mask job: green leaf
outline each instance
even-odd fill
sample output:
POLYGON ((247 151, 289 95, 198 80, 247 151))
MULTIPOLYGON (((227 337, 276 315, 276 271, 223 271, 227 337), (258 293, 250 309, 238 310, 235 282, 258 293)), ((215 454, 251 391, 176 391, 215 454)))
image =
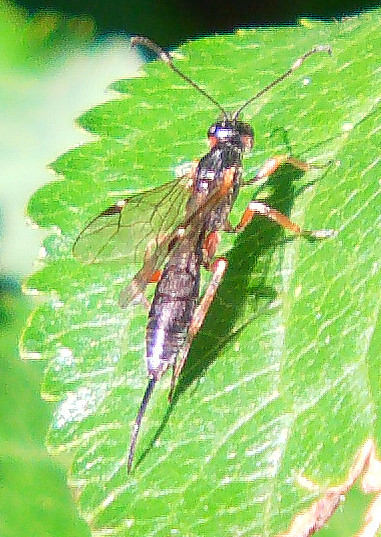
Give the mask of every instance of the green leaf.
MULTIPOLYGON (((122 312, 117 305, 118 295, 136 268, 117 264, 82 266, 71 257, 72 242, 88 221, 127 192, 158 186, 174 178, 174 167, 206 153, 205 134, 219 112, 159 61, 146 66, 147 77, 116 83, 115 88, 124 95, 84 114, 79 123, 100 139, 68 152, 52 165, 61 178, 35 193, 29 205, 29 214, 40 226, 57 226, 61 231, 46 240, 47 264, 28 280, 28 286, 51 297, 34 311, 24 335, 24 350, 49 359, 43 389, 45 397, 58 402, 48 441, 51 451, 74 450, 70 481, 76 487, 80 509, 95 535, 233 535, 242 534, 270 536, 285 530, 294 514, 309 503, 313 495, 296 484, 300 473, 324 487, 344 476, 359 446, 368 437, 380 438, 379 406, 380 340, 377 332, 380 278, 377 270, 379 238, 379 130, 378 83, 379 13, 374 12, 339 23, 315 23, 297 27, 239 31, 234 35, 201 39, 183 46, 176 64, 230 110, 235 108, 290 67, 294 60, 317 44, 331 44, 334 57, 315 54, 295 73, 245 110, 244 119, 252 123, 256 133, 255 153, 245 159, 245 176, 249 179, 266 159, 291 147, 292 155, 326 165, 302 175, 284 166, 260 195, 308 229, 337 229, 338 237, 317 243, 288 237, 274 225, 258 218, 239 237, 224 237, 221 250, 230 266, 203 327, 193 345, 171 406, 166 402, 170 374, 160 382, 147 411, 138 444, 134 471, 127 476, 126 463, 131 427, 147 382, 144 360, 146 313, 139 306, 122 312)), ((254 192, 250 190, 238 198, 233 217, 236 221, 254 192)))

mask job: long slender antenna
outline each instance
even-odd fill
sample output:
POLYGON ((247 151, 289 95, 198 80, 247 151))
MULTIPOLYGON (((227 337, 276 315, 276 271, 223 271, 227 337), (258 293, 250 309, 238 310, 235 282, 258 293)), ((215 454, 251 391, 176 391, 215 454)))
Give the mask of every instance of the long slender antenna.
POLYGON ((212 96, 199 86, 190 78, 186 75, 180 71, 180 69, 175 66, 169 53, 148 38, 143 36, 136 36, 131 39, 131 46, 142 45, 148 48, 154 52, 158 57, 161 60, 165 63, 178 75, 186 81, 199 92, 203 95, 217 107, 223 113, 225 118, 229 117, 226 111, 212 96))
POLYGON ((327 52, 330 56, 332 53, 332 48, 328 45, 319 45, 304 54, 294 62, 290 69, 289 69, 276 79, 243 104, 234 114, 232 118, 234 120, 236 120, 244 108, 246 107, 269 90, 270 89, 289 76, 302 65, 302 64, 307 58, 315 53, 320 52, 327 52))
POLYGON ((135 422, 132 433, 130 446, 128 460, 128 473, 130 473, 132 466, 135 451, 136 443, 142 420, 157 380, 152 377, 149 381, 140 406, 135 422))

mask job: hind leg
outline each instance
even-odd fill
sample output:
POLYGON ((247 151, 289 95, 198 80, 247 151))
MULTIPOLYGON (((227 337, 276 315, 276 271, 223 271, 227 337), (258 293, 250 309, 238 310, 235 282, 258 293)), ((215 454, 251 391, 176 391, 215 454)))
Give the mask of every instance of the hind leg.
POLYGON ((228 263, 226 259, 221 257, 215 260, 210 267, 210 269, 213 273, 212 278, 204 294, 200 303, 197 307, 195 311, 190 325, 186 342, 181 354, 173 368, 170 391, 168 397, 171 402, 178 377, 185 366, 189 351, 194 338, 200 329, 204 321, 209 308, 212 303, 218 288, 227 268, 228 263))

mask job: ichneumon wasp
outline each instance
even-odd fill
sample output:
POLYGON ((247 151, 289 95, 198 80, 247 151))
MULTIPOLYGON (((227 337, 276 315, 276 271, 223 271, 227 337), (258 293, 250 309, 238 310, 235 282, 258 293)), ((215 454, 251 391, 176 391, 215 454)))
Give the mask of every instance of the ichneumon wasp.
POLYGON ((251 103, 294 72, 309 57, 318 52, 332 53, 328 45, 317 46, 298 58, 288 70, 240 106, 234 113, 230 114, 210 95, 179 69, 173 62, 171 55, 146 37, 132 38, 132 46, 142 45, 151 50, 177 74, 219 109, 222 117, 207 130, 211 150, 204 155, 189 173, 157 188, 128 197, 105 210, 86 227, 77 238, 73 247, 73 256, 85 263, 98 263, 117 259, 126 262, 133 256, 143 262, 142 267, 132 280, 121 292, 119 304, 123 308, 135 300, 142 300, 149 308, 146 336, 146 357, 149 380, 133 428, 128 458, 128 471, 131 470, 140 425, 154 387, 169 367, 173 370, 169 399, 171 400, 177 380, 185 364, 193 339, 201 327, 227 267, 227 259, 220 257, 215 258, 220 231, 241 232, 256 214, 263 215, 296 234, 322 239, 334 235, 333 230, 305 231, 283 214, 259 201, 251 201, 237 226, 233 228, 229 221, 229 216, 240 187, 263 181, 283 164, 288 163, 304 171, 309 170, 309 165, 288 155, 280 155, 268 160, 253 178, 246 182, 242 181, 242 159, 244 152, 252 148, 254 136, 252 127, 239 119, 241 112, 251 103), (200 271, 202 266, 211 271, 212 277, 203 296, 200 298, 200 271), (143 294, 149 282, 158 282, 151 306, 143 294), (174 206, 179 209, 174 212, 168 209, 174 206))

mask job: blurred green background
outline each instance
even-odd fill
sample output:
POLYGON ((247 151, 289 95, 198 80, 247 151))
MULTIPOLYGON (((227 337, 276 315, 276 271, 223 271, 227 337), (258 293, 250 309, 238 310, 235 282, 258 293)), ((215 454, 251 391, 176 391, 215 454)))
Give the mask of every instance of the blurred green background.
MULTIPOLYGON (((50 406, 39 398, 39 387, 44 364, 37 361, 21 361, 18 352, 18 338, 34 303, 21 293, 22 278, 33 270, 33 264, 38 255, 43 232, 28 227, 24 215, 26 201, 34 190, 53 177, 46 166, 68 148, 92 139, 76 127, 74 121, 84 110, 110 97, 105 88, 114 80, 134 75, 140 64, 139 58, 128 49, 128 35, 145 34, 169 48, 189 38, 254 25, 294 24, 299 17, 339 18, 375 6, 376 2, 344 1, 317 1, 237 2, 210 0, 205 4, 200 1, 172 0, 150 1, 58 1, 0 2, 0 119, 1 123, 0 218, 0 527, 0 537, 87 536, 90 531, 77 515, 72 495, 66 483, 66 468, 70 461, 50 459, 44 447, 44 438, 51 414, 50 406)), ((327 537, 351 535, 359 528, 361 515, 368 500, 355 490, 350 494, 344 507, 335 516, 328 528, 318 534, 327 537)))
POLYGON ((375 1, 347 0, 274 0, 267 2, 257 0, 236 2, 225 0, 210 0, 206 2, 201 0, 111 0, 107 2, 100 0, 55 0, 35 1, 31 0, 19 3, 31 10, 46 8, 73 15, 90 14, 94 19, 100 33, 119 32, 130 34, 146 34, 164 46, 172 46, 192 37, 210 34, 214 32, 224 32, 246 26, 284 24, 294 23, 301 16, 309 16, 330 19, 348 15, 379 4, 375 1))

